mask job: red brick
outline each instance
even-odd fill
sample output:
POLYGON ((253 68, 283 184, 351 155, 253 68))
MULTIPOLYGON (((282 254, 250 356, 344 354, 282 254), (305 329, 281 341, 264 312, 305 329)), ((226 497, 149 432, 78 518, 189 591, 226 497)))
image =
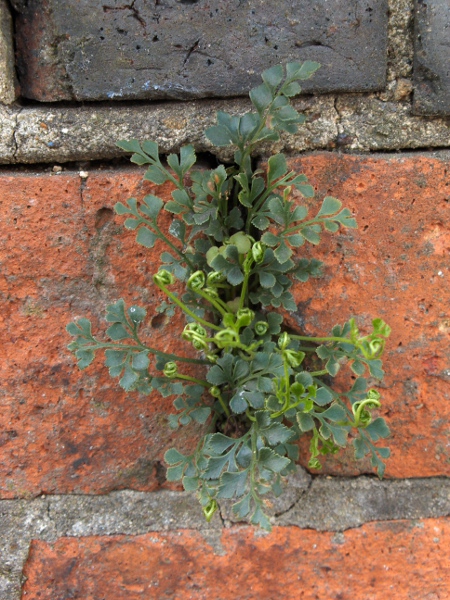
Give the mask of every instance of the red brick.
MULTIPOLYGON (((110 212, 115 202, 153 190, 149 183, 142 183, 141 170, 94 171, 84 184, 76 173, 0 176, 2 269, 0 283, 4 360, 1 365, 0 495, 5 498, 48 493, 101 493, 115 488, 154 489, 158 484, 157 468, 165 449, 174 443, 187 447, 195 440, 192 428, 175 434, 168 429, 166 415, 172 410, 171 399, 124 394, 99 361, 80 374, 66 346, 69 340, 64 326, 76 317, 89 316, 98 325, 106 305, 120 297, 146 305, 151 321, 160 298, 150 281, 161 248, 152 253, 134 244, 134 233, 123 229, 123 220, 110 212)), ((356 214, 361 228, 338 235, 324 235, 324 243, 309 253, 327 261, 324 279, 296 286, 294 291, 306 332, 323 335, 336 323, 358 315, 361 328, 368 327, 372 318, 380 315, 393 327, 385 358, 386 376, 383 411, 393 432, 387 475, 397 478, 450 474, 449 329, 448 255, 450 246, 449 215, 448 158, 422 156, 370 157, 320 153, 300 158, 291 165, 306 172, 316 187, 319 199, 328 193, 341 198, 356 214)), ((351 449, 325 462, 325 473, 350 474, 372 471, 368 462, 354 463, 351 449)), ((181 323, 174 320, 168 325, 147 328, 156 346, 178 349, 181 323)))
MULTIPOLYGON (((304 172, 315 187, 319 200, 328 194, 338 197, 356 216, 360 228, 337 235, 324 235, 321 246, 307 249, 307 255, 317 257, 326 263, 324 277, 295 287, 294 294, 305 331, 311 335, 326 335, 334 324, 342 323, 355 316, 362 330, 370 327, 372 318, 381 317, 393 328, 383 360, 387 374, 382 389, 384 415, 392 431, 392 437, 388 441, 393 456, 387 461, 387 475, 394 477, 414 477, 450 474, 450 225, 449 155, 431 157, 423 154, 392 156, 358 156, 318 153, 291 161, 291 168, 304 172)), ((370 470, 369 463, 353 463, 350 450, 325 461, 325 473, 354 474, 370 470)), ((298 319, 292 319, 292 325, 298 328, 298 319)))
POLYGON ((372 523, 340 534, 293 528, 277 528, 269 535, 263 535, 249 528, 226 529, 213 548, 200 532, 185 530, 168 533, 151 533, 135 537, 129 536, 62 538, 51 544, 40 541, 33 541, 24 574, 26 578, 22 599, 41 600, 60 598, 82 598, 86 600, 109 598, 120 600, 175 598, 179 600, 236 599, 246 600, 282 598, 286 600, 349 599, 382 600, 392 596, 399 600, 446 600, 450 595, 450 568, 448 560, 450 528, 450 519, 436 520, 432 519, 413 523, 406 521, 372 523))
MULTIPOLYGON (((78 371, 73 355, 65 348, 70 340, 65 330, 66 323, 83 316, 91 317, 96 327, 104 316, 105 306, 123 296, 127 302, 146 305, 150 317, 146 333, 154 345, 162 349, 181 349, 178 334, 181 324, 179 318, 173 319, 170 329, 165 319, 152 321, 161 297, 155 290, 150 278, 157 268, 161 247, 157 245, 154 252, 137 245, 134 232, 123 230, 123 217, 115 217, 111 209, 116 201, 154 191, 149 183, 142 183, 142 171, 136 169, 92 173, 84 183, 76 173, 29 175, 1 175, 0 180, 0 201, 2 213, 0 240, 2 267, 0 282, 1 321, 4 359, 0 366, 2 389, 0 396, 0 496, 5 498, 48 493, 101 493, 115 488, 154 489, 159 483, 158 465, 166 448, 173 445, 174 434, 168 427, 166 416, 172 409, 172 399, 125 394, 99 361, 83 372, 78 371)), ((188 428, 177 435, 179 445, 188 447, 194 439, 193 430, 188 428)), ((161 191, 166 197, 170 190, 166 187, 161 191)))

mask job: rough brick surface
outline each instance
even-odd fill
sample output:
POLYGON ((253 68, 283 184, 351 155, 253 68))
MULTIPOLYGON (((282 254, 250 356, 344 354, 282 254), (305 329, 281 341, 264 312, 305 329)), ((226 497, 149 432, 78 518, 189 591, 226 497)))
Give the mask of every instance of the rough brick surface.
MULTIPOLYGON (((104 315, 105 306, 121 297, 131 303, 145 304, 150 316, 145 334, 155 346, 163 349, 180 348, 176 318, 167 328, 166 318, 155 313, 160 299, 149 279, 159 264, 152 254, 135 244, 133 235, 123 234, 122 219, 115 218, 112 208, 115 202, 133 195, 141 196, 152 188, 142 182, 142 172, 123 171, 93 173, 86 181, 76 173, 53 176, 48 173, 37 175, 2 174, 0 181, 2 270, 0 283, 2 342, 4 359, 1 363, 0 494, 5 498, 45 493, 98 493, 117 488, 153 489, 160 480, 159 462, 165 449, 172 444, 173 434, 168 428, 166 417, 172 403, 170 398, 126 396, 100 363, 81 374, 66 346, 70 339, 64 330, 68 322, 82 316, 92 317, 95 327, 104 315)), ((188 445, 194 434, 190 429, 181 434, 180 445, 188 445)))
POLYGON ((15 127, 17 123, 17 111, 9 107, 0 104, 0 154, 3 158, 0 161, 3 163, 9 163, 14 161, 14 155, 16 148, 16 144, 14 139, 15 127))
MULTIPOLYGON (((39 162, 109 159, 124 155, 115 143, 120 139, 149 139, 158 142, 161 153, 166 154, 178 149, 183 144, 192 143, 198 151, 212 151, 221 158, 232 160, 233 152, 230 148, 213 148, 204 135, 204 130, 216 122, 216 111, 221 110, 237 115, 246 113, 252 107, 248 100, 242 98, 223 101, 175 102, 136 104, 94 105, 70 107, 55 105, 50 108, 34 107, 0 113, 0 128, 4 127, 4 134, 0 139, 0 162, 34 163, 39 162), (14 130, 14 144, 8 143, 14 130)), ((333 97, 325 96, 320 98, 303 97, 296 101, 296 107, 307 115, 308 121, 295 136, 290 136, 286 142, 292 151, 301 151, 307 148, 322 149, 330 146, 336 138, 336 114, 333 97)))
MULTIPOLYGON (((192 143, 198 152, 211 151, 220 158, 229 162, 233 157, 230 148, 213 148, 202 132, 214 123, 217 109, 238 115, 249 110, 251 106, 248 100, 241 98, 217 101, 209 100, 182 103, 178 102, 101 105, 71 106, 52 105, 51 109, 38 106, 19 108, 0 107, 0 163, 44 163, 104 159, 110 159, 123 155, 116 145, 116 140, 133 138, 156 140, 163 154, 175 151, 183 144, 192 143)), ((306 115, 307 121, 296 134, 283 135, 282 140, 274 145, 267 145, 261 150, 266 154, 283 151, 293 155, 306 150, 320 150, 338 148, 360 152, 420 148, 447 147, 450 137, 450 120, 443 118, 425 119, 412 115, 410 102, 396 103, 369 96, 347 94, 335 98, 329 95, 308 97, 304 95, 295 101, 295 107, 306 115)))
POLYGON ((414 69, 414 110, 416 114, 450 116, 450 46, 448 41, 450 36, 450 6, 447 0, 434 0, 430 3, 419 0, 416 3, 414 69))
MULTIPOLYGON (((145 303, 149 314, 147 334, 160 348, 178 348, 180 324, 173 320, 169 325, 155 312, 160 300, 149 280, 156 267, 159 247, 152 253, 134 244, 134 233, 125 231, 111 209, 116 201, 151 190, 137 170, 95 171, 82 180, 77 173, 0 176, 2 215, 2 277, 0 285, 4 352, 7 360, 0 365, 3 387, 1 395, 0 480, 2 497, 7 498, 46 493, 101 493, 115 488, 154 489, 161 477, 159 463, 165 449, 173 444, 174 434, 168 429, 166 415, 172 408, 171 399, 124 394, 99 361, 80 374, 65 346, 69 340, 63 327, 76 317, 91 316, 96 327, 103 315, 105 306, 120 297, 134 303, 145 303)), ((300 158, 291 165, 307 173, 316 187, 318 198, 330 193, 340 198, 355 212, 361 228, 327 238, 313 253, 328 263, 323 279, 294 288, 299 310, 291 322, 311 334, 326 333, 332 325, 356 315, 362 328, 369 326, 372 317, 380 316, 391 324, 393 331, 385 357, 386 372, 383 410, 393 431, 387 474, 394 477, 416 477, 449 474, 449 376, 448 256, 450 245, 447 228, 449 204, 448 155, 379 157, 351 156, 323 153, 300 158)), ((324 472, 351 474, 372 471, 368 463, 353 463, 351 450, 328 462, 324 472)), ((181 448, 194 440, 193 430, 183 430, 175 435, 181 448)))
POLYGON ((352 95, 338 97, 336 104, 339 117, 337 124, 338 132, 336 145, 344 150, 359 151, 364 152, 369 150, 378 151, 393 151, 411 148, 422 148, 429 149, 439 147, 444 148, 448 146, 450 138, 450 120, 444 118, 424 119, 411 114, 411 107, 409 103, 399 103, 383 101, 372 96, 362 100, 360 96, 352 95))
POLYGON ((200 533, 187 530, 165 534, 154 533, 132 538, 127 536, 117 537, 63 538, 52 544, 37 541, 33 542, 25 571, 26 579, 22 599, 37 600, 74 597, 89 600, 108 598, 132 600, 139 598, 176 598, 180 600, 205 600, 209 598, 253 600, 257 598, 283 598, 287 600, 327 598, 382 600, 393 595, 400 600, 445 600, 450 594, 448 553, 449 519, 412 522, 405 521, 371 524, 339 534, 317 532, 295 528, 277 528, 267 537, 247 528, 225 530, 221 536, 206 537, 200 533), (366 557, 363 563, 357 558, 366 557))
POLYGON ((9 104, 15 100, 14 63, 13 28, 11 16, 5 0, 0 0, 0 103, 9 104))
POLYGON ((275 7, 271 0, 253 0, 246 2, 235 0, 165 0, 157 3, 136 0, 127 4, 116 0, 105 3, 89 0, 72 0, 62 3, 57 0, 41 0, 31 3, 13 0, 18 11, 17 24, 18 69, 23 95, 40 101, 117 99, 222 97, 245 94, 259 79, 259 73, 269 66, 291 60, 316 60, 324 66, 314 79, 304 85, 306 91, 367 91, 383 88, 386 76, 387 18, 387 0, 356 0, 351 7, 343 0, 318 0, 312 4, 309 0, 278 0, 275 7))
MULTIPOLYGON (((96 536, 141 535, 156 531, 165 532, 183 529, 198 530, 211 546, 219 549, 222 529, 233 521, 227 500, 220 503, 220 512, 207 524, 193 493, 159 490, 155 492, 141 492, 126 490, 103 495, 86 495, 44 496, 31 500, 0 500, 0 538, 2 542, 2 561, 0 565, 0 600, 18 600, 20 596, 22 570, 28 556, 30 543, 33 539, 52 544, 60 538, 96 536)), ((373 477, 343 478, 317 477, 305 490, 306 476, 301 472, 291 478, 285 493, 278 498, 268 498, 270 513, 280 515, 271 520, 275 525, 292 526, 303 529, 340 532, 366 524, 370 521, 381 521, 405 519, 413 520, 444 518, 450 514, 450 478, 435 478, 380 481, 373 477)), ((370 536, 378 531, 373 528, 367 532, 367 550, 371 549, 370 536)))
MULTIPOLYGON (((318 199, 330 194, 339 198, 355 213, 360 229, 324 237, 321 245, 306 252, 326 262, 324 277, 294 288, 299 310, 291 319, 292 324, 312 335, 326 335, 336 323, 342 323, 355 315, 362 330, 370 327, 372 318, 381 317, 393 327, 384 358, 387 375, 383 384, 383 411, 394 434, 389 441, 393 456, 387 461, 387 475, 398 477, 411 477, 450 474, 450 326, 449 311, 450 195, 449 178, 450 156, 446 153, 432 157, 423 155, 381 156, 368 157, 320 153, 292 161, 291 167, 306 173, 315 187, 318 199)), ((364 469, 364 464, 355 468, 345 453, 327 461, 329 472, 354 474, 364 469)))

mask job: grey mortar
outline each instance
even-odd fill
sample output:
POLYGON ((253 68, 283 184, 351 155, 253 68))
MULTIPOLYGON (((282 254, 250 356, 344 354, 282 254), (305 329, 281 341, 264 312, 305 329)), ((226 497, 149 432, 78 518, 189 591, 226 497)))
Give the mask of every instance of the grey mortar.
POLYGON ((11 104, 16 99, 15 82, 14 50, 13 43, 13 26, 11 16, 7 5, 6 0, 0 0, 0 103, 7 104, 11 104))
MULTIPOLYGON (((0 578, 0 600, 20 600, 22 567, 27 558, 30 541, 34 539, 52 542, 63 536, 75 537, 99 535, 138 535, 154 531, 168 531, 182 528, 199 530, 220 553, 220 539, 223 528, 235 523, 229 502, 221 503, 220 515, 207 524, 204 520, 199 506, 191 494, 168 491, 148 493, 125 490, 102 496, 56 495, 27 500, 0 500, 0 533, 1 545, 0 578)), ((309 528, 319 531, 341 532, 373 521, 410 520, 445 517, 450 515, 450 478, 439 478, 381 481, 371 477, 345 478, 317 477, 313 479, 300 468, 296 475, 292 476, 284 496, 269 499, 273 525, 309 528)))
MULTIPOLYGON (((204 101, 181 103, 159 103, 150 105, 92 106, 69 108, 58 107, 46 108, 15 108, 0 107, 0 164, 62 163, 72 161, 107 160, 124 155, 116 145, 116 140, 136 138, 140 140, 150 139, 158 142, 162 154, 177 151, 181 145, 191 143, 198 152, 211 151, 224 161, 232 157, 233 148, 213 149, 202 132, 214 123, 216 110, 222 110, 235 114, 242 114, 250 108, 249 101, 242 99, 227 101, 204 101)), ((426 118, 412 115, 410 102, 396 102, 384 101, 377 96, 345 95, 337 98, 326 96, 306 98, 296 102, 297 108, 306 114, 308 121, 295 135, 284 135, 279 142, 261 148, 261 154, 269 155, 280 150, 293 155, 307 150, 340 149, 352 152, 387 151, 420 148, 442 148, 450 145, 450 118, 426 118)))

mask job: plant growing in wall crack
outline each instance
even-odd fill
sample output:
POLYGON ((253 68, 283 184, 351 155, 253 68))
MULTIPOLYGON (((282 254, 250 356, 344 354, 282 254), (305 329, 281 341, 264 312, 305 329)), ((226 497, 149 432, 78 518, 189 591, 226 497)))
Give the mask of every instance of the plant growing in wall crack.
POLYGON ((193 453, 185 456, 173 448, 165 453, 169 481, 181 480, 186 490, 196 491, 208 521, 222 498, 234 498, 235 515, 270 530, 263 497, 270 491, 280 495, 282 479, 295 468, 300 435, 311 435, 309 468, 320 468, 319 456, 337 452, 348 444, 350 431, 357 459, 368 455, 381 477, 389 450, 373 444, 390 433, 383 419, 372 414, 380 405, 380 393, 369 388, 365 375, 381 380, 384 375, 380 358, 391 329, 380 319, 374 319, 372 331, 361 333, 354 319, 334 327, 328 336, 312 337, 291 332, 284 326, 282 312, 298 309, 290 291, 293 280, 304 282, 320 275, 321 262, 299 256, 303 244, 319 244, 322 233, 357 227, 351 213, 335 197, 327 196, 312 216, 296 197, 313 198, 313 190, 304 175, 291 172, 282 153, 270 157, 265 171, 255 167, 252 157, 259 142, 278 140, 282 130, 294 134, 305 119, 291 105, 290 100, 301 91, 299 82, 312 76, 320 65, 310 61, 273 67, 262 73, 263 83, 249 93, 254 109, 240 117, 218 112, 216 125, 204 132, 214 146, 234 146, 234 163, 209 170, 193 170, 197 158, 192 146, 181 147, 179 155, 171 154, 163 165, 156 142, 122 141, 118 146, 132 154, 131 162, 148 166, 143 178, 157 184, 173 183, 172 199, 166 204, 154 194, 115 205, 116 213, 126 216, 125 227, 137 231, 137 243, 151 249, 159 238, 168 246, 161 256, 162 266, 153 277, 154 284, 166 295, 165 311, 182 310, 187 322, 180 335, 198 352, 198 358, 182 358, 150 347, 140 334, 140 326, 147 316, 144 308, 119 301, 107 308, 107 342, 93 336, 89 320, 81 319, 66 328, 75 339, 68 347, 75 352, 80 369, 89 366, 98 350, 104 350, 108 369, 124 390, 175 396, 176 413, 168 417, 174 429, 194 421, 203 425, 205 432, 193 453), (336 393, 330 384, 344 363, 358 376, 349 391, 336 393), (167 235, 159 226, 158 218, 163 209, 174 216, 167 235), (190 362, 198 365, 195 377, 185 371, 190 362), (180 293, 174 283, 182 282, 186 291, 180 293))

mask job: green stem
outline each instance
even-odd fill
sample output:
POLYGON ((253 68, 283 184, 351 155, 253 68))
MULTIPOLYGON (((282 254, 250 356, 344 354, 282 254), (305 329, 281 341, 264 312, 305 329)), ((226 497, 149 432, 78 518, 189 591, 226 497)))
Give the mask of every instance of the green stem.
MULTIPOLYGON (((346 403, 342 400, 339 394, 329 386, 320 380, 315 377, 313 377, 314 382, 318 384, 321 387, 323 387, 329 391, 333 398, 333 400, 337 401, 340 406, 345 410, 349 418, 353 418, 353 414, 351 410, 347 407, 346 403)), ((344 392, 343 395, 347 395, 344 392)))
POLYGON ((256 486, 256 470, 258 463, 257 433, 256 429, 252 424, 251 431, 251 446, 252 454, 250 470, 250 489, 251 495, 256 505, 260 504, 261 502, 255 490, 256 486))
POLYGON ((287 361, 283 356, 284 368, 284 374, 286 393, 286 399, 285 404, 286 404, 288 408, 290 404, 290 383, 289 366, 287 361))
POLYGON ((254 146, 261 142, 258 139, 259 135, 264 128, 267 124, 267 119, 270 114, 273 105, 276 99, 279 97, 280 93, 278 91, 275 96, 265 110, 264 114, 261 119, 261 123, 257 130, 253 133, 252 137, 247 146, 242 152, 242 165, 249 156, 250 156, 254 146), (255 143, 252 141, 256 139, 255 143))
POLYGON ((284 403, 281 409, 271 415, 271 418, 276 418, 280 416, 284 413, 291 408, 290 401, 290 383, 289 370, 289 366, 287 362, 283 356, 284 368, 284 383, 285 391, 284 395, 285 395, 284 403))
POLYGON ((185 189, 185 187, 182 181, 183 180, 179 180, 173 176, 169 170, 165 169, 165 168, 160 161, 154 161, 153 164, 159 167, 161 171, 163 171, 166 176, 178 189, 183 190, 185 189))
POLYGON ((224 222, 227 216, 228 208, 227 195, 225 194, 220 194, 218 199, 219 211, 222 216, 222 222, 224 222))
POLYGON ((197 322, 208 328, 210 328, 219 331, 222 329, 220 327, 203 319, 197 315, 187 307, 184 303, 180 301, 176 295, 169 291, 167 287, 160 283, 155 281, 156 285, 178 306, 187 314, 193 318, 197 322))
POLYGON ((330 336, 328 337, 319 337, 301 336, 293 334, 289 334, 290 338, 302 341, 308 341, 317 343, 321 344, 327 342, 338 342, 347 343, 355 345, 349 338, 337 337, 330 336))
MULTIPOLYGON (((303 222, 299 225, 293 226, 288 228, 283 231, 283 234, 286 234, 291 233, 299 229, 315 224, 319 224, 326 220, 325 218, 317 218, 316 216, 316 218, 308 220, 303 222)), ((327 217, 327 219, 331 219, 333 217, 329 216, 331 217, 327 217)))
POLYGON ((259 377, 268 376, 270 377, 273 374, 269 371, 265 371, 261 370, 262 371, 257 371, 257 373, 252 373, 248 376, 244 378, 239 380, 240 382, 241 387, 250 381, 255 380, 255 376, 259 377))
POLYGON ((312 377, 316 377, 326 375, 330 373, 325 369, 317 371, 315 371, 310 373, 310 374, 312 377))
MULTIPOLYGON (((237 181, 235 179, 232 188, 232 195, 233 207, 238 207, 239 205, 239 200, 238 196, 239 196, 240 187, 237 181)), ((239 173, 238 169, 236 172, 230 174, 230 178, 239 173)))
POLYGON ((240 298, 238 310, 243 309, 246 304, 248 288, 248 284, 250 276, 251 270, 251 265, 253 261, 252 255, 250 254, 251 258, 244 266, 244 279, 242 285, 240 298))
POLYGON ((173 378, 171 377, 170 379, 177 379, 189 381, 200 385, 208 389, 211 387, 211 384, 203 380, 192 377, 188 375, 177 373, 173 378))
POLYGON ((311 352, 315 353, 317 348, 318 347, 304 346, 298 346, 296 349, 300 351, 307 352, 311 352))
POLYGON ((220 395, 216 398, 220 401, 219 402, 227 417, 230 417, 231 415, 230 411, 226 404, 221 395, 220 395))
POLYGON ((159 236, 174 252, 180 256, 193 271, 195 267, 186 255, 175 246, 165 235, 157 225, 155 220, 152 225, 158 234, 158 238, 159 236))
POLYGON ((251 222, 255 213, 259 210, 271 193, 275 190, 277 186, 270 186, 260 197, 253 207, 249 208, 247 216, 246 225, 245 227, 247 235, 249 233, 251 222))
POLYGON ((246 410, 246 415, 250 421, 251 420, 252 422, 256 422, 256 418, 251 415, 249 409, 246 410))
MULTIPOLYGON (((222 306, 226 313, 231 313, 229 305, 223 300, 219 297, 218 297, 214 299, 216 300, 215 301, 222 306)), ((225 288, 226 293, 229 289, 229 287, 225 288)))
MULTIPOLYGON (((242 156, 241 165, 245 165, 246 160, 251 154, 254 148, 260 141, 258 138, 260 133, 267 125, 267 119, 269 116, 275 101, 279 96, 279 91, 265 110, 264 114, 261 118, 261 124, 253 135, 246 148, 242 152, 242 156), (256 139, 256 142, 251 141, 256 139)), ((278 181, 277 185, 268 187, 253 208, 250 208, 248 212, 245 228, 246 233, 249 234, 252 218, 255 213, 262 205, 272 191, 279 185, 282 183, 278 181)), ((250 182, 252 173, 247 173, 250 182)))
POLYGON ((104 349, 135 350, 137 349, 148 352, 155 355, 162 356, 172 361, 179 361, 194 364, 200 364, 205 365, 212 364, 208 361, 203 359, 194 359, 186 357, 181 357, 177 355, 168 353, 146 346, 140 342, 138 345, 124 344, 117 344, 97 342, 95 339, 95 345, 84 345, 82 349, 90 349, 95 350, 104 349))
POLYGON ((194 292, 206 300, 214 307, 219 311, 222 316, 225 316, 230 311, 225 310, 218 301, 218 299, 216 299, 204 292, 203 290, 199 289, 195 289, 194 292))
MULTIPOLYGON (((221 344, 229 348, 236 348, 245 351, 252 360, 256 353, 248 347, 241 343, 237 342, 228 341, 221 344)), ((214 338, 204 338, 204 341, 208 343, 213 343, 217 346, 217 340, 214 338)), ((263 343, 262 341, 255 343, 254 349, 263 343)))
POLYGON ((251 216, 261 208, 268 197, 279 187, 285 184, 289 183, 290 179, 294 173, 292 171, 277 180, 274 184, 268 187, 265 191, 259 198, 255 205, 250 209, 252 214, 251 216))

